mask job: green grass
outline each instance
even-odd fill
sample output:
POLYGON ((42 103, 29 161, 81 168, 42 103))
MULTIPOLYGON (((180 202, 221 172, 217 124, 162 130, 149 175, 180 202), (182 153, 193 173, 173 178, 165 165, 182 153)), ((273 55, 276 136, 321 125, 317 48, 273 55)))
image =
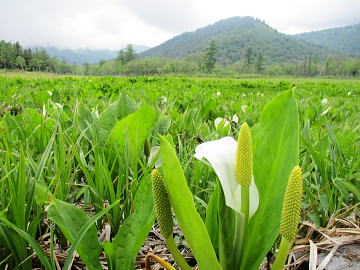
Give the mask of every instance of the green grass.
MULTIPOLYGON (((134 196, 153 166, 147 164, 148 156, 145 144, 151 147, 159 145, 158 134, 171 134, 190 189, 194 195, 195 203, 200 214, 204 219, 209 198, 215 186, 216 176, 210 168, 194 159, 194 149, 199 142, 215 139, 225 135, 237 136, 240 123, 245 121, 252 125, 259 121, 262 109, 271 99, 281 92, 294 87, 300 114, 300 165, 304 173, 303 219, 309 219, 319 226, 325 226, 331 215, 342 212, 360 202, 360 125, 359 121, 360 101, 360 81, 354 80, 272 78, 237 80, 208 78, 106 78, 47 76, 39 78, 40 74, 8 74, 0 79, 0 218, 0 267, 31 269, 38 261, 33 258, 24 235, 36 239, 49 232, 53 225, 45 223, 48 196, 73 204, 81 203, 91 207, 91 217, 101 212, 106 205, 120 200, 120 204, 115 206, 94 224, 99 232, 105 223, 110 223, 114 237, 121 225, 134 211, 134 196), (127 116, 146 104, 154 110, 154 122, 146 129, 147 120, 134 127, 135 144, 127 135, 129 131, 124 131, 122 142, 111 142, 108 138, 114 126, 127 116), (224 118, 231 122, 228 129, 215 129, 214 120, 219 117, 224 118), (238 123, 231 121, 235 113, 239 119, 238 123), (110 121, 100 121, 101 117, 110 121), (109 105, 117 101, 116 106, 109 105)), ((56 240, 63 249, 67 248, 66 236, 56 227, 51 230, 52 240, 56 240)), ((50 265, 55 264, 51 256, 50 265)), ((143 118, 150 114, 144 113, 143 118)))

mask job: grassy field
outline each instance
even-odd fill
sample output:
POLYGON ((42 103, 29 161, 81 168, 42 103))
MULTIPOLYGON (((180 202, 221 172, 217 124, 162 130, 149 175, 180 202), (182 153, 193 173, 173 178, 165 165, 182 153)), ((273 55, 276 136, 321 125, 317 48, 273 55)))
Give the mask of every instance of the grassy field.
MULTIPOLYGON (((195 203, 196 209, 205 223, 209 201, 217 183, 217 177, 212 168, 194 158, 195 148, 199 143, 229 136, 237 138, 241 124, 246 121, 251 128, 260 123, 263 108, 279 94, 292 89, 298 108, 299 122, 298 126, 299 140, 298 160, 303 172, 304 195, 302 201, 301 220, 310 222, 316 226, 326 228, 335 216, 359 218, 360 186, 360 80, 301 79, 281 78, 259 79, 153 78, 146 77, 130 78, 108 78, 41 76, 37 74, 21 76, 0 74, 0 268, 31 269, 36 266, 51 269, 72 263, 70 246, 77 246, 77 252, 89 269, 101 269, 99 257, 104 247, 108 266, 118 260, 124 260, 130 265, 120 269, 131 269, 138 252, 154 222, 151 196, 144 197, 149 191, 150 173, 154 165, 150 154, 160 145, 159 135, 171 135, 176 152, 195 203), (65 250, 69 253, 68 260, 58 258, 56 254, 65 250), (132 248, 125 248, 117 243, 128 240, 132 248), (107 237, 104 245, 96 238, 106 233, 107 237), (139 206, 144 214, 138 214, 139 206), (121 254, 116 256, 112 252, 121 254)), ((269 160, 277 158, 267 153, 269 160)))

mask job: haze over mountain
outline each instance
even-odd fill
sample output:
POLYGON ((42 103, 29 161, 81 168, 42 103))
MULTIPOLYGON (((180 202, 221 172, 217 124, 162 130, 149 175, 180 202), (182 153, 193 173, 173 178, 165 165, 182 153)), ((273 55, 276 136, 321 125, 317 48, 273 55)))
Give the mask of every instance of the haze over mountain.
MULTIPOLYGON (((297 61, 309 57, 323 59, 332 54, 345 54, 355 57, 360 57, 360 24, 293 35, 282 34, 262 21, 251 17, 232 17, 198 29, 193 32, 185 32, 155 47, 149 49, 147 46, 133 45, 140 58, 158 57, 161 58, 170 58, 186 60, 197 60, 202 57, 211 40, 215 40, 218 48, 217 59, 217 63, 221 65, 231 64, 237 61, 244 61, 246 52, 250 47, 253 60, 261 53, 264 57, 265 64, 297 61)), ((117 55, 117 51, 113 50, 102 50, 80 49, 75 50, 67 49, 60 49, 53 47, 44 47, 49 55, 65 61, 70 64, 74 63, 81 65, 85 63, 93 64, 97 63, 101 60, 111 60, 115 59, 117 55)))
POLYGON ((324 30, 308 32, 295 35, 298 38, 314 44, 320 45, 341 52, 351 55, 351 56, 360 57, 360 24, 357 24, 339 28, 333 28, 324 30))
MULTIPOLYGON (((77 50, 69 49, 61 49, 54 47, 41 47, 45 49, 49 56, 55 57, 60 60, 64 60, 67 64, 74 64, 81 65, 85 63, 93 64, 97 63, 102 60, 111 60, 117 57, 118 50, 104 50, 82 49, 75 49, 77 50)), ((132 45, 137 53, 141 53, 150 48, 151 47, 140 45, 132 45)), ((32 49, 40 48, 38 47, 29 47, 32 49)))
MULTIPOLYGON (((281 62, 286 62, 303 59, 307 56, 317 57, 323 60, 328 54, 342 53, 341 46, 325 47, 326 42, 316 44, 308 42, 292 35, 283 34, 272 28, 262 21, 251 17, 232 17, 198 29, 193 32, 186 32, 171 39, 140 54, 140 57, 154 57, 184 59, 194 59, 203 53, 211 40, 215 40, 218 47, 218 54, 217 56, 219 64, 229 64, 244 59, 246 50, 251 47, 254 57, 260 53, 264 55, 266 63, 281 62)), ((360 49, 360 45, 355 43, 349 46, 355 50, 360 49)), ((343 43, 352 42, 351 39, 343 39, 343 43)))

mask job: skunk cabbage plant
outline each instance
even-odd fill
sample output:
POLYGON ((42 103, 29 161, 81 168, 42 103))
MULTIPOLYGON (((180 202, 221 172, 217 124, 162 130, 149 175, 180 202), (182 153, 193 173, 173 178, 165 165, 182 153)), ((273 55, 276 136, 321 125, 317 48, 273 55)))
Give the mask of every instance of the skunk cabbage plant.
MULTIPOLYGON (((285 191, 291 171, 298 163, 298 110, 292 91, 285 91, 275 98, 264 108, 260 122, 251 128, 245 123, 241 127, 238 140, 228 137, 200 144, 196 149, 195 157, 211 165, 216 173, 220 183, 215 189, 208 203, 207 214, 205 224, 197 212, 181 166, 170 137, 160 137, 160 155, 162 162, 161 170, 168 196, 179 225, 194 256, 200 269, 221 269, 225 270, 242 269, 250 270, 257 269, 274 243, 280 231, 280 223, 285 191)), ((214 179, 203 179, 209 181, 214 181, 214 179)))

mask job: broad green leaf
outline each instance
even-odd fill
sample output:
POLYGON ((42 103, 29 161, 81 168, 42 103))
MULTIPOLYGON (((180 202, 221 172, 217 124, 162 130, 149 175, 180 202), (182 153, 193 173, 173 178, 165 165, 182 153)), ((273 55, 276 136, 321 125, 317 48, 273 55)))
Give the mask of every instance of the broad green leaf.
POLYGON ((219 194, 221 191, 221 187, 218 181, 217 180, 216 186, 209 200, 207 207, 205 224, 214 249, 217 255, 220 253, 218 251, 219 247, 219 220, 218 216, 219 208, 219 194))
POLYGON ((55 103, 61 103, 61 96, 59 92, 55 89, 54 89, 51 96, 51 100, 55 103))
POLYGON ((165 137, 160 137, 160 152, 162 160, 164 179, 169 195, 170 200, 178 222, 181 229, 185 236, 186 240, 190 247, 193 254, 197 261, 200 270, 205 270, 210 269, 214 270, 218 269, 222 269, 217 259, 216 254, 212 245, 204 223, 199 214, 197 213, 192 195, 189 189, 180 163, 177 157, 174 149, 170 142, 165 137))
POLYGON ((116 101, 107 107, 101 114, 96 124, 100 142, 106 142, 110 132, 118 121, 137 110, 138 106, 136 103, 123 92, 120 98, 116 101))
POLYGON ((343 181, 339 178, 335 178, 333 181, 334 184, 340 192, 345 199, 346 200, 350 199, 349 198, 349 193, 345 186, 344 187, 343 181))
POLYGON ((81 103, 80 103, 78 107, 77 124, 83 135, 87 140, 92 141, 94 137, 94 126, 93 126, 96 120, 95 116, 86 106, 81 103))
POLYGON ((329 207, 329 203, 327 195, 325 192, 321 192, 323 193, 320 193, 319 197, 320 207, 323 212, 324 212, 328 211, 329 207))
POLYGON ((207 118, 209 114, 213 111, 215 111, 216 107, 216 101, 212 98, 210 99, 202 106, 201 110, 201 114, 203 118, 207 118))
POLYGON ((168 130, 170 126, 171 122, 171 120, 170 116, 166 115, 167 116, 162 116, 157 122, 155 126, 156 135, 157 134, 164 135, 168 130))
POLYGON ((74 241, 72 246, 68 252, 66 261, 65 261, 63 269, 68 269, 68 267, 72 261, 72 258, 77 248, 85 236, 88 230, 92 228, 93 224, 105 214, 108 212, 117 205, 119 205, 120 201, 121 200, 117 200, 109 206, 96 214, 93 218, 86 223, 78 233, 77 237, 74 241))
MULTIPOLYGON (((235 227, 236 223, 236 212, 232 209, 230 207, 226 206, 224 193, 220 185, 219 191, 218 204, 219 209, 218 213, 219 227, 219 260, 224 270, 225 269, 233 269, 235 265, 235 258, 237 255, 235 252, 234 241, 234 237, 236 229, 235 227)), ((240 243, 238 243, 240 248, 240 243)))
POLYGON ((140 186, 136 193, 134 204, 134 211, 125 221, 119 230, 112 243, 106 242, 104 246, 105 253, 108 261, 111 266, 110 269, 133 270, 134 268, 134 263, 138 252, 146 239, 149 232, 155 220, 155 215, 153 209, 153 201, 151 189, 151 180, 150 175, 141 180, 140 186))
POLYGON ((152 126, 153 126, 156 119, 156 113, 154 109, 148 105, 143 105, 140 109, 124 118, 116 124, 111 133, 111 139, 118 143, 120 152, 126 152, 130 161, 130 165, 135 163, 139 153, 143 148, 146 138, 149 133, 152 126))
POLYGON ((1 136, 4 136, 5 138, 5 135, 3 135, 5 131, 6 126, 5 128, 5 122, 4 121, 0 121, 0 132, 1 136))
POLYGON ((243 253, 241 257, 241 269, 248 269, 246 270, 258 269, 260 264, 275 240, 279 232, 280 220, 283 199, 288 178, 292 168, 298 164, 299 127, 298 120, 298 112, 295 100, 291 91, 286 91, 275 98, 265 107, 262 115, 260 124, 254 126, 252 130, 253 138, 254 160, 254 177, 259 193, 260 204, 258 210, 249 222, 249 230, 245 238, 243 253))
POLYGON ((345 181, 344 180, 343 184, 346 188, 356 196, 359 201, 360 199, 360 189, 351 183, 352 182, 345 181))
MULTIPOLYGON (((84 211, 77 207, 71 204, 64 202, 60 200, 54 199, 48 211, 48 218, 54 222, 60 229, 67 239, 73 244, 76 238, 83 227, 85 225, 91 220, 84 211)), ((103 269, 99 261, 99 257, 102 249, 101 245, 98 240, 96 227, 93 224, 90 229, 86 233, 83 238, 81 242, 78 246, 77 250, 82 260, 90 270, 93 269, 103 269)))
POLYGON ((48 187, 45 182, 38 180, 35 184, 35 199, 36 203, 40 204, 48 201, 51 200, 55 199, 54 195, 51 193, 48 187))

